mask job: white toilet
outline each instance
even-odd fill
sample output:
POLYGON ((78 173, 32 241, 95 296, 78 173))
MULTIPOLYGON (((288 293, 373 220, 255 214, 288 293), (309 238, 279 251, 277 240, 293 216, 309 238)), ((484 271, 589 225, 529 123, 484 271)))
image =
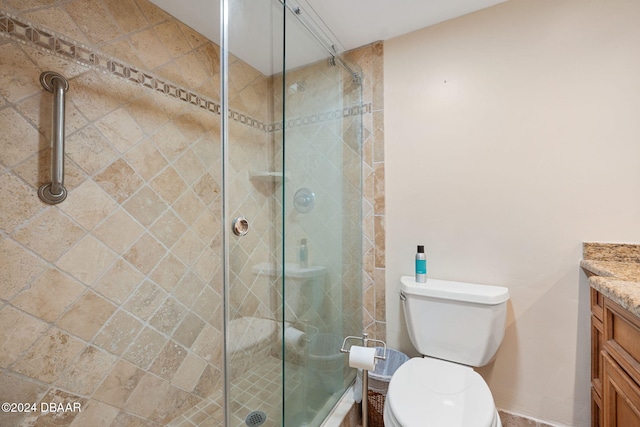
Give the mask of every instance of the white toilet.
POLYGON ((428 278, 426 283, 416 283, 413 277, 403 276, 401 280, 401 299, 403 303, 407 327, 413 346, 424 356, 411 359, 399 367, 390 380, 384 407, 384 427, 502 427, 491 392, 482 377, 471 368, 485 365, 491 361, 503 339, 506 319, 506 307, 509 294, 508 288, 439 280, 428 278))

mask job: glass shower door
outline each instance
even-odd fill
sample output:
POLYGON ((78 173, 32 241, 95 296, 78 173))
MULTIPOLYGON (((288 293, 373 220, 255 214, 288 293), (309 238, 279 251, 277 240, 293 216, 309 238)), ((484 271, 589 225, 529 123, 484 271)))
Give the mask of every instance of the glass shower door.
MULTIPOLYGON (((30 411, 0 412, 0 426, 41 425, 73 426, 172 425, 220 425, 223 411, 222 290, 220 143, 219 48, 211 39, 178 18, 187 2, 132 0, 104 1, 64 1, 37 0, 0 2, 0 292, 0 402, 31 402, 30 411), (56 205, 45 204, 38 196, 39 186, 51 182, 52 140, 58 139, 52 128, 53 94, 40 83, 43 71, 54 71, 69 81, 65 104, 64 184, 68 197, 56 205), (155 3, 175 6, 174 11, 160 9, 155 3), (76 408, 63 411, 49 408, 76 408)), ((203 8, 196 14, 208 23, 215 20, 213 11, 203 8)))
POLYGON ((224 149, 226 253, 226 310, 227 402, 229 426, 251 425, 278 426, 319 426, 356 374, 346 367, 346 356, 338 351, 344 336, 361 332, 361 160, 360 85, 352 70, 345 68, 339 57, 331 55, 312 30, 315 23, 309 10, 275 0, 228 0, 227 43, 222 49, 227 71, 227 105, 224 149))
POLYGON ((272 76, 280 69, 282 61, 282 3, 272 0, 225 0, 228 9, 226 31, 227 43, 222 46, 222 61, 226 61, 226 111, 223 109, 225 196, 225 234, 226 258, 225 273, 227 425, 236 427, 249 425, 282 426, 282 378, 283 364, 281 354, 282 319, 279 314, 282 235, 279 219, 278 193, 282 192, 283 180, 282 163, 275 161, 274 140, 274 116, 280 116, 276 84, 272 76))
POLYGON ((320 19, 314 19, 313 10, 304 4, 294 4, 286 9, 286 33, 283 81, 284 125, 282 155, 285 174, 282 210, 284 237, 284 274, 283 281, 285 426, 320 425, 352 380, 355 371, 348 368, 346 355, 339 352, 343 338, 348 335, 359 335, 362 327, 361 308, 362 235, 361 218, 361 146, 360 85, 352 67, 345 66, 340 57, 328 53, 335 46, 325 37, 328 32, 319 26, 320 19))

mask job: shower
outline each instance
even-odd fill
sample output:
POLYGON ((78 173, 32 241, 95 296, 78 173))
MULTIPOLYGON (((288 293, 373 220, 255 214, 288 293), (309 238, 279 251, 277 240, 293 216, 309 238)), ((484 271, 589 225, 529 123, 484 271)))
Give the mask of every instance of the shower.
POLYGON ((0 425, 17 426, 56 421, 56 425, 130 425, 319 426, 355 377, 339 351, 342 337, 362 332, 363 235, 362 115, 371 113, 371 105, 362 103, 361 72, 306 3, 228 0, 196 14, 217 31, 181 21, 175 2, 138 0, 71 0, 60 4, 44 1, 6 2, 0 9, 0 198, 0 399, 83 409, 62 413, 30 411, 0 413, 0 425), (51 94, 40 85, 40 73, 50 70, 69 80, 65 94, 64 199, 51 206, 38 199, 38 188, 52 180, 52 158, 59 158, 51 128, 51 94))
POLYGON ((229 87, 235 87, 234 79, 257 74, 251 67, 259 68, 262 74, 244 90, 252 91, 251 85, 268 87, 271 93, 256 106, 244 105, 243 90, 235 97, 230 93, 228 109, 253 110, 257 120, 265 123, 266 133, 237 129, 230 116, 223 145, 228 166, 226 182, 244 181, 251 176, 248 192, 225 192, 226 218, 246 217, 250 219, 249 233, 242 237, 228 233, 227 294, 227 407, 237 409, 227 413, 229 426, 240 426, 250 412, 260 410, 266 414, 265 425, 318 426, 354 378, 339 351, 343 336, 361 331, 362 236, 361 129, 361 85, 352 78, 356 67, 337 56, 337 41, 330 39, 331 31, 321 26, 308 5, 270 0, 251 3, 251 8, 260 10, 247 15, 246 1, 230 0, 222 46, 229 54, 226 74, 229 87), (269 57, 253 58, 246 54, 246 33, 252 28, 263 28, 252 43, 270 42, 269 57), (251 157, 243 161, 235 146, 251 143, 251 157), (247 63, 234 62, 235 52, 247 63), (259 223, 252 234, 254 217, 259 223), (242 351, 236 346, 243 341, 242 351))

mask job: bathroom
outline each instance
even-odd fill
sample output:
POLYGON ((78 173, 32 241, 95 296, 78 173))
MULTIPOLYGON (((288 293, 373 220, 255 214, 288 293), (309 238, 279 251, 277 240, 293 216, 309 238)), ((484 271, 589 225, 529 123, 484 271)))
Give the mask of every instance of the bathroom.
MULTIPOLYGON (((340 178, 362 183, 362 240, 349 238, 349 227, 337 238, 362 258, 340 256, 361 268, 342 272, 344 304, 333 309, 359 315, 340 319, 339 331, 366 332, 413 357, 398 298, 399 276, 412 273, 415 244, 425 244, 430 277, 507 286, 511 295, 504 341, 493 363, 480 369, 505 420, 564 426, 590 426, 589 284, 579 266, 583 241, 640 242, 640 200, 635 196, 640 178, 640 130, 637 125, 638 57, 640 6, 631 1, 511 0, 413 32, 354 48, 339 58, 362 75, 361 87, 325 61, 316 65, 334 76, 338 91, 359 99, 360 130, 340 124, 330 132, 361 141, 361 176, 340 178)), ((317 196, 316 214, 322 210, 321 190, 336 191, 312 180, 297 186, 295 163, 290 176, 269 175, 282 154, 262 130, 230 117, 230 170, 223 171, 221 115, 122 81, 122 77, 46 54, 46 47, 8 37, 0 21, 1 134, 0 283, 0 394, 5 401, 81 402, 85 411, 50 414, 37 422, 28 414, 0 414, 0 425, 158 425, 177 418, 186 425, 243 425, 252 403, 249 398, 242 417, 230 415, 225 400, 251 394, 251 384, 225 383, 224 318, 261 318, 274 302, 259 289, 224 289, 225 243, 231 264, 251 258, 251 265, 229 265, 237 286, 250 281, 260 286, 253 265, 298 259, 303 231, 287 226, 286 254, 281 256, 278 193, 289 204, 298 188, 311 188, 317 196), (37 198, 37 186, 49 179, 50 97, 39 84, 40 72, 51 69, 71 79, 66 111, 68 200, 49 210, 37 198), (262 236, 251 232, 267 226, 251 223, 247 236, 225 242, 231 219, 244 214, 249 220, 261 211, 274 222, 262 236), (222 223, 223 173, 230 174, 228 223, 222 223), (153 365, 160 354, 166 357, 165 366, 153 365), (180 347, 167 346, 169 333, 180 347), (170 393, 170 385, 191 393, 170 393), (248 172, 268 172, 249 180, 248 172), (160 249, 171 246, 171 257, 160 249)), ((89 47, 197 90, 205 98, 220 101, 220 50, 149 2, 140 0, 1 0, 1 11, 89 47)), ((228 63, 230 108, 263 123, 274 123, 284 112, 262 102, 278 82, 231 56, 228 63)), ((302 69, 287 79, 287 109, 314 91, 315 74, 302 69)), ((308 239, 310 265, 329 265, 317 237, 308 239)), ((248 329, 265 327, 279 336, 283 324, 249 324, 248 329)), ((260 280, 278 281, 278 273, 266 272, 260 280)), ((287 11, 287 22, 293 27, 299 21, 287 11)), ((303 317, 291 319, 301 329, 306 323, 303 317)), ((268 136, 277 142, 279 129, 271 129, 268 136)), ((288 205, 294 220, 305 217, 288 205)), ((321 103, 318 112, 336 109, 321 103)), ((360 213, 355 205, 344 216, 360 213)), ((230 13, 231 26, 240 18, 230 13)))

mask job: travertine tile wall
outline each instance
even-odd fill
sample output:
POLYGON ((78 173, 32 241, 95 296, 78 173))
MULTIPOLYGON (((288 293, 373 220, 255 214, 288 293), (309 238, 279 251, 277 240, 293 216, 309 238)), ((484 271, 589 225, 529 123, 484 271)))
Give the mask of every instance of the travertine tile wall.
MULTIPOLYGON (((342 106, 363 104, 361 129, 347 118, 340 121, 337 129, 331 129, 321 124, 307 127, 312 129, 301 140, 297 133, 287 133, 287 141, 293 145, 299 139, 323 152, 321 137, 328 132, 341 133, 342 141, 348 145, 361 137, 363 199, 362 197, 362 254, 363 258, 362 297, 355 298, 344 295, 343 301, 362 301, 362 327, 369 333, 370 337, 384 340, 386 335, 385 294, 385 251, 384 142, 384 100, 383 63, 384 45, 382 41, 346 52, 345 58, 361 70, 362 86, 358 90, 344 72, 341 77, 344 87, 340 93, 342 106)), ((303 94, 290 93, 285 104, 295 112, 292 116, 298 116, 307 108, 308 112, 328 110, 336 106, 335 98, 313 95, 314 90, 322 92, 306 74, 316 77, 328 72, 322 68, 329 66, 325 62, 287 74, 287 86, 298 82, 298 91, 302 87, 303 94)), ((288 248, 287 259, 296 260, 295 249, 301 237, 306 237, 300 229, 299 218, 294 218, 292 231, 287 237, 288 248)), ((349 153, 355 152, 347 147, 345 160, 348 171, 360 171, 360 167, 355 165, 360 159, 348 158, 349 153)), ((312 182, 311 186, 320 185, 315 183, 306 169, 304 177, 297 182, 298 186, 312 182)), ((348 236, 349 227, 345 226, 345 237, 348 241, 354 236, 348 236)), ((324 93, 335 94, 333 88, 324 88, 324 93)), ((355 307, 343 306, 342 310, 349 311, 355 307)), ((347 177, 346 182, 354 183, 356 179, 347 177)), ((347 186, 344 190, 347 196, 351 190, 347 186)), ((328 79, 322 82, 330 85, 332 80, 328 79)), ((345 269, 344 273, 348 275, 352 272, 345 269)), ((345 284, 351 282, 347 276, 345 284)), ((347 292, 351 289, 345 286, 347 292)))
MULTIPOLYGON (((109 75, 105 75, 9 39, 0 39, 0 116, 3 151, 0 161, 2 199, 0 241, 2 265, 0 324, 10 325, 0 336, 0 394, 4 400, 82 402, 83 413, 36 415, 3 414, 3 424, 68 425, 85 425, 99 419, 101 425, 151 425, 189 418, 221 423, 222 320, 219 117, 109 75), (50 96, 37 83, 40 71, 56 70, 70 79, 71 89, 67 97, 67 176, 68 200, 56 207, 44 206, 34 192, 48 177, 50 96)), ((218 99, 218 47, 144 0, 114 1, 106 0, 24 1, 2 0, 2 9, 170 80, 211 99, 218 99)), ((366 200, 365 207, 365 283, 365 326, 379 338, 384 330, 384 284, 377 294, 373 279, 383 279, 384 255, 375 245, 384 244, 382 203, 373 190, 375 170, 380 178, 381 148, 375 156, 376 108, 374 93, 382 94, 367 76, 377 72, 381 83, 381 43, 351 53, 364 70, 365 92, 375 107, 364 115, 366 200)), ((278 223, 279 212, 268 191, 247 180, 247 172, 273 168, 272 135, 232 121, 232 158, 230 185, 240 194, 252 196, 236 201, 237 212, 278 223)), ((268 124, 273 116, 270 103, 273 81, 232 56, 230 60, 230 107, 268 124)), ((252 288, 256 276, 241 267, 240 279, 248 288, 232 315, 270 317, 274 298, 266 289, 252 288)), ((254 241, 247 240, 231 256, 237 262, 274 261, 269 248, 282 237, 271 225, 263 224, 254 241)))
POLYGON ((381 340, 386 340, 385 277, 385 216, 384 171, 384 71, 384 42, 377 42, 351 51, 346 54, 347 59, 359 66, 362 71, 362 103, 371 105, 371 109, 363 115, 363 181, 364 185, 363 202, 363 249, 364 263, 363 286, 363 327, 371 336, 381 340))
MULTIPOLYGON (((321 292, 313 289, 300 289, 316 302, 310 301, 312 309, 299 313, 290 305, 285 318, 291 321, 309 323, 321 331, 339 335, 352 334, 360 328, 360 315, 352 316, 360 311, 361 301, 360 289, 361 273, 351 266, 361 264, 361 217, 360 206, 361 188, 360 119, 358 115, 347 115, 343 110, 360 105, 359 86, 351 84, 351 77, 342 67, 331 65, 327 59, 308 66, 287 72, 285 92, 286 120, 284 167, 286 171, 284 200, 285 260, 295 265, 298 261, 298 249, 302 238, 307 240, 309 265, 326 267, 326 277, 313 286, 321 286, 321 292), (310 213, 296 211, 293 202, 296 190, 307 188, 315 193, 315 204, 310 213), (287 125, 300 117, 316 117, 303 125, 287 125), (327 118, 329 112, 339 113, 327 118), (357 327, 351 324, 357 317, 357 327)), ((291 281, 285 292, 291 296, 299 284, 291 281)), ((276 147, 281 147, 281 141, 274 139, 276 147)), ((281 150, 276 156, 282 157, 281 150)))
MULTIPOLYGON (((223 390, 220 165, 219 116, 112 75, 98 72, 10 38, 0 38, 0 199, 0 263, 3 272, 0 281, 0 400, 11 402, 81 403, 83 412, 40 413, 0 413, 0 425, 146 426, 165 425, 185 415, 209 420, 210 425, 220 424, 223 417, 221 398, 223 390), (67 200, 56 206, 45 205, 37 198, 36 188, 48 179, 51 95, 40 87, 39 74, 46 69, 59 72, 69 79, 66 122, 67 143, 66 170, 67 200)), ((123 60, 211 98, 218 98, 218 47, 144 0, 3 1, 0 6, 7 12, 123 60)), ((237 98, 244 88, 253 82, 246 80, 234 86, 237 98)), ((259 109, 245 100, 243 107, 259 109)))

